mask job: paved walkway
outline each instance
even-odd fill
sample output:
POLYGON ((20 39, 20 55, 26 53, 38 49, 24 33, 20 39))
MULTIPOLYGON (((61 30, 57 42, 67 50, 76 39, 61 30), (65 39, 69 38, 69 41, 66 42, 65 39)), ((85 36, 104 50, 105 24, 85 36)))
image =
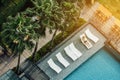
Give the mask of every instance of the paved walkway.
POLYGON ((99 3, 94 3, 97 4, 90 7, 86 6, 85 5, 81 11, 80 17, 87 21, 89 21, 90 17, 91 18, 98 7, 99 5, 99 3))
POLYGON ((27 79, 31 80, 49 80, 49 78, 37 65, 32 63, 31 61, 27 60, 23 62, 20 67, 20 71, 23 72, 19 77, 22 79, 20 80, 29 80, 27 79), (26 79, 24 79, 25 77, 26 79))
POLYGON ((63 43, 62 44, 59 48, 54 51, 55 52, 50 53, 50 55, 46 56, 42 62, 41 60, 39 64, 38 62, 38 66, 49 76, 50 80, 62 80, 67 76, 79 66, 89 58, 93 55, 100 49, 104 46, 104 43, 106 40, 103 35, 100 34, 93 26, 89 24, 90 25, 85 26, 81 26, 84 27, 82 30, 80 29, 76 31, 72 37, 70 37, 63 43), (92 42, 93 47, 91 49, 87 49, 82 43, 79 36, 80 36, 80 34, 84 33, 84 32, 88 27, 92 33, 99 38, 99 41, 96 43, 95 43, 90 40, 91 44, 92 42), (73 42, 77 49, 81 51, 83 53, 82 56, 75 61, 72 61, 71 58, 68 57, 65 53, 64 48, 71 43, 73 42), (51 58, 52 58, 56 64, 62 68, 62 71, 58 74, 52 69, 51 69, 47 63, 47 61, 51 58), (64 57, 70 64, 66 69, 60 62, 59 62, 55 56, 58 52, 61 52, 64 57))
MULTIPOLYGON (((12 57, 4 61, 0 64, 0 75, 1 75, 10 69, 11 69, 17 65, 17 63, 18 57, 12 57)), ((39 41, 38 50, 49 41, 51 40, 53 34, 49 34, 49 30, 47 28, 46 33, 46 37, 45 38, 41 38, 39 41)), ((25 50, 21 56, 21 64, 27 57, 28 59, 29 55, 30 57, 32 52, 28 50, 25 50)))

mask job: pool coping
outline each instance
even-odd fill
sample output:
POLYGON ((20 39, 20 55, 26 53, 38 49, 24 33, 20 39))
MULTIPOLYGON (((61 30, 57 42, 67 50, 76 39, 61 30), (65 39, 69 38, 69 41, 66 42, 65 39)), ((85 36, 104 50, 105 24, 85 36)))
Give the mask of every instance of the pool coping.
POLYGON ((106 38, 99 32, 93 27, 94 26, 88 23, 85 25, 84 25, 73 34, 64 41, 63 40, 63 44, 56 48, 56 50, 55 50, 51 53, 49 53, 49 55, 45 57, 42 61, 38 62, 37 66, 38 64, 38 68, 39 66, 50 78, 50 80, 62 80, 66 77, 73 71, 78 67, 84 62, 92 56, 100 49, 105 45, 104 43, 106 40, 106 38), (93 45, 93 47, 92 48, 88 50, 81 42, 79 36, 79 35, 83 33, 88 27, 92 32, 94 35, 98 36, 99 40, 95 45, 90 39, 90 41, 93 45), (80 58, 73 62, 71 59, 64 54, 65 53, 63 49, 66 46, 71 43, 72 41, 75 45, 83 54, 80 58), (61 52, 65 58, 66 59, 67 59, 70 64, 71 65, 66 68, 64 68, 62 64, 59 63, 59 62, 55 56, 58 52, 61 52), (63 70, 58 74, 50 68, 48 64, 47 65, 47 61, 51 58, 55 61, 56 64, 60 66, 63 70))

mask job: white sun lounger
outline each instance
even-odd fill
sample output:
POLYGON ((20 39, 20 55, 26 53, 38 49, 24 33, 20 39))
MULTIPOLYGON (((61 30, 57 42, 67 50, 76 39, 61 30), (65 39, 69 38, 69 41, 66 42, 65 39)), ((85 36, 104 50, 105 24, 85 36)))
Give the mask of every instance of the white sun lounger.
POLYGON ((81 34, 83 35, 80 35, 81 42, 89 49, 92 48, 92 44, 90 42, 87 38, 85 34, 81 34))
POLYGON ((63 70, 57 65, 56 65, 52 59, 49 59, 47 62, 52 69, 58 73, 59 73, 63 70))
POLYGON ((73 43, 72 42, 69 46, 73 53, 74 51, 75 55, 79 56, 78 57, 78 59, 81 55, 82 57, 82 53, 75 47, 73 43))
POLYGON ((98 42, 99 38, 94 35, 93 36, 93 32, 92 34, 91 32, 88 28, 85 32, 86 36, 94 42, 96 42, 94 43, 98 42))
POLYGON ((56 56, 58 60, 61 64, 63 64, 64 67, 68 67, 70 65, 68 61, 64 58, 60 52, 56 54, 56 56))
POLYGON ((68 46, 64 48, 65 51, 68 56, 74 61, 78 58, 74 53, 75 52, 72 52, 68 46))

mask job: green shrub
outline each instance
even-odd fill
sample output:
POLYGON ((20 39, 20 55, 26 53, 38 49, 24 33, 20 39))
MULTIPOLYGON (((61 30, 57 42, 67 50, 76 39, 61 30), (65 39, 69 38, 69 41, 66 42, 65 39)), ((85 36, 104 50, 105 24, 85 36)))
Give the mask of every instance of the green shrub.
POLYGON ((35 62, 37 62, 41 57, 41 55, 40 54, 36 54, 35 57, 35 62))
POLYGON ((4 5, 5 6, 1 6, 0 11, 0 26, 4 21, 5 23, 6 18, 10 15, 15 15, 19 10, 20 12, 20 10, 24 5, 27 1, 28 0, 10 0, 9 2, 9 0, 5 2, 4 5))

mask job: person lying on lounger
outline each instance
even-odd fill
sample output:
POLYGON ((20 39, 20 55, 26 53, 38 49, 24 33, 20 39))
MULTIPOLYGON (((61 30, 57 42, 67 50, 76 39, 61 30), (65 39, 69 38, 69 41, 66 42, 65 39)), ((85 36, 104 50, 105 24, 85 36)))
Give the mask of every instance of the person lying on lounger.
POLYGON ((83 35, 80 35, 80 38, 83 44, 89 49, 93 46, 92 45, 88 39, 87 38, 85 34, 81 34, 83 35))
POLYGON ((86 36, 82 36, 82 39, 86 45, 89 45, 88 40, 87 42, 86 36))

